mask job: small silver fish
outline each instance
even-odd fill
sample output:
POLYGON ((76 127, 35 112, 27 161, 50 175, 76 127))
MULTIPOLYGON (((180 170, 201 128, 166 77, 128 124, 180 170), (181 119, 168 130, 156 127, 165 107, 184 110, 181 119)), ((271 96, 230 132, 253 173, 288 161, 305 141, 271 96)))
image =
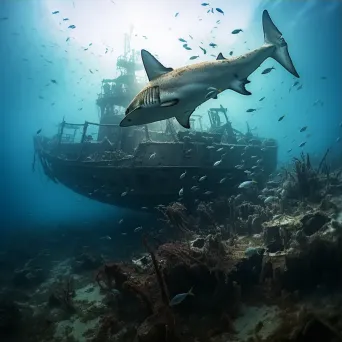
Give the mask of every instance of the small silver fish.
POLYGON ((181 174, 180 179, 184 179, 186 175, 186 170, 185 172, 181 174))
POLYGON ((99 239, 101 240, 111 240, 111 237, 107 235, 108 236, 104 236, 99 239))
POLYGON ((207 179, 207 178, 206 174, 205 176, 200 177, 199 182, 201 182, 207 179))
POLYGON ((274 196, 268 196, 264 201, 265 204, 276 202, 278 201, 278 198, 274 196))
POLYGON ((220 165, 222 162, 222 160, 218 160, 220 161, 216 161, 213 165, 214 167, 220 165))
POLYGON ((169 304, 170 306, 174 306, 179 304, 184 301, 186 297, 190 295, 193 296, 194 296, 193 291, 192 293, 193 288, 191 288, 187 293, 183 293, 175 295, 171 300, 169 304))
POLYGON ((244 188, 250 188, 254 186, 256 186, 254 185, 258 182, 254 181, 247 181, 243 182, 237 187, 241 189, 244 188))
POLYGON ((183 196, 183 193, 184 191, 182 187, 179 191, 179 196, 183 196))

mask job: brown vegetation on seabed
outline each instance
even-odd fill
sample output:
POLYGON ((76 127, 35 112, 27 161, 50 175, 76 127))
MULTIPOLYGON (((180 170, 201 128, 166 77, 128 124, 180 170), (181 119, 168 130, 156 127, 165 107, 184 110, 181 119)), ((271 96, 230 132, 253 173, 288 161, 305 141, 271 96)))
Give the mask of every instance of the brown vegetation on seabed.
MULTIPOLYGON (((155 241, 150 237, 144 235, 142 242, 148 254, 139 259, 139 263, 106 263, 98 270, 95 279, 102 292, 111 298, 113 290, 120 292, 120 299, 112 310, 108 299, 108 309, 101 315, 98 327, 90 332, 89 342, 219 342, 238 341, 234 321, 239 317, 242 303, 257 305, 276 305, 281 309, 280 318, 282 323, 266 337, 262 336, 263 321, 255 322, 255 329, 249 336, 249 342, 333 342, 342 341, 342 299, 318 308, 305 302, 304 297, 318 288, 337 289, 342 283, 342 224, 334 219, 338 209, 331 196, 342 194, 340 172, 332 173, 325 164, 325 157, 317 170, 312 168, 309 156, 296 159, 292 170, 284 172, 284 180, 277 186, 271 185, 267 191, 282 194, 278 204, 266 205, 262 202, 251 202, 246 198, 229 197, 208 203, 199 203, 195 215, 190 215, 182 203, 174 203, 160 209, 164 223, 177 239, 154 247, 155 241), (192 287, 195 296, 189 296, 177 306, 170 306, 170 300, 179 293, 185 293, 192 287)), ((55 296, 68 308, 72 307, 71 288, 68 282, 65 289, 55 296)), ((0 329, 4 326, 10 327, 3 315, 3 306, 0 305, 0 329)), ((11 312, 15 320, 19 320, 18 312, 14 308, 11 312)))

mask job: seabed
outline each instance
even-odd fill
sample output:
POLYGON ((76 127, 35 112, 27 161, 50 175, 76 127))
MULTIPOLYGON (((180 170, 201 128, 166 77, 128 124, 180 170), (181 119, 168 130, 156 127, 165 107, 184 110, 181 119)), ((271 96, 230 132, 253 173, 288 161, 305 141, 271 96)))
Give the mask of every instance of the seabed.
POLYGON ((333 342, 342 341, 342 170, 331 171, 323 167, 316 169, 311 166, 309 156, 302 156, 263 188, 244 191, 239 195, 198 203, 195 211, 188 209, 181 201, 172 203, 145 217, 142 225, 138 215, 119 224, 105 225, 83 229, 66 226, 39 232, 15 232, 1 253, 0 332, 1 341, 44 342, 226 342, 305 342, 310 341, 333 342), (170 301, 175 295, 188 292, 191 287, 195 296, 188 296, 179 305, 170 306, 170 301), (278 195, 279 201, 264 204, 263 198, 278 195), (145 228, 134 232, 135 228, 141 225, 145 228))

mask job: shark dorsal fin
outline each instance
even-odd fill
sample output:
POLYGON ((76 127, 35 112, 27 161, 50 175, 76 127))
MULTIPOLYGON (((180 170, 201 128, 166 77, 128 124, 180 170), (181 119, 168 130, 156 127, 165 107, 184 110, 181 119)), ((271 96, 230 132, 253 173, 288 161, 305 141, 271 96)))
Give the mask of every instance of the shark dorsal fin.
POLYGON ((171 68, 167 68, 162 65, 154 56, 147 51, 145 50, 141 50, 141 55, 145 70, 150 81, 160 76, 174 70, 171 68))
POLYGON ((225 59, 222 53, 219 53, 216 59, 217 60, 225 60, 226 58, 225 59))

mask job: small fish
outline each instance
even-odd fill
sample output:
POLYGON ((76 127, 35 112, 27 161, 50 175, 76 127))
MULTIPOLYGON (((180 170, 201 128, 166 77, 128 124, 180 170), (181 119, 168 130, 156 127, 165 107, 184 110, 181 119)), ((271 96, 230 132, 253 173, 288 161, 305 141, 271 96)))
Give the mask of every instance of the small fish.
POLYGON ((264 201, 265 204, 276 202, 278 201, 278 198, 274 196, 268 196, 264 201))
POLYGON ((292 151, 292 147, 291 149, 287 150, 288 154, 289 153, 292 151))
POLYGON ((107 235, 108 236, 104 236, 99 239, 101 240, 111 240, 111 237, 107 235))
POLYGON ((184 44, 183 47, 187 50, 193 50, 186 44, 184 44))
POLYGON ((297 90, 301 90, 303 86, 301 84, 297 89, 297 90))
POLYGON ((36 135, 37 133, 37 135, 41 133, 42 129, 38 129, 40 130, 37 130, 36 135))
POLYGON ((301 142, 303 143, 300 143, 299 147, 301 147, 305 146, 306 142, 301 142))
POLYGON ((194 38, 190 35, 188 36, 192 39, 194 38))
POLYGON ((213 165, 215 167, 221 164, 222 162, 222 160, 218 160, 220 161, 216 161, 213 165))
POLYGON ((281 116, 278 120, 279 122, 283 120, 285 116, 284 114, 283 116, 281 116))
POLYGON ((121 192, 121 197, 122 197, 126 196, 128 192, 126 191, 122 193, 121 192))
POLYGON ((185 39, 181 38, 178 39, 180 42, 187 43, 187 41, 185 39))
POLYGON ((218 45, 217 44, 213 43, 210 43, 209 46, 214 48, 218 45))
POLYGON ((261 74, 267 74, 271 72, 271 71, 275 69, 274 67, 270 67, 272 68, 267 68, 263 70, 261 74))
POLYGON ((194 60, 198 58, 199 58, 198 54, 197 56, 192 56, 191 55, 190 60, 194 60))
POLYGON ((190 296, 188 295, 194 296, 193 291, 192 293, 193 288, 192 288, 186 293, 184 293, 178 294, 172 298, 169 304, 170 306, 174 306, 179 304, 184 301, 187 296, 190 296))
POLYGON ((122 219, 120 219, 118 223, 119 224, 121 225, 122 224, 124 220, 122 219))
POLYGON ((144 35, 142 36, 144 39, 148 39, 148 37, 144 35))
POLYGON ((258 183, 255 181, 244 181, 246 182, 242 182, 238 187, 238 188, 243 189, 250 188, 254 186, 256 186, 254 185, 258 183))
POLYGON ((260 102, 264 100, 266 98, 264 97, 263 97, 259 99, 260 102))
POLYGON ((93 73, 93 72, 90 68, 89 71, 92 75, 93 73))
POLYGON ((202 3, 201 6, 209 6, 209 3, 202 3))
POLYGON ((254 112, 258 109, 252 108, 249 109, 245 111, 249 113, 251 112, 254 112))
POLYGON ((206 49, 205 49, 201 47, 200 48, 203 52, 205 55, 207 53, 206 49))
POLYGON ((233 55, 233 51, 230 51, 229 54, 231 57, 233 55))
POLYGON ((70 39, 70 38, 69 36, 66 40, 67 43, 70 39))
POLYGON ((224 15, 224 11, 222 9, 218 8, 216 8, 216 11, 224 15))
POLYGON ((155 152, 151 154, 149 158, 150 160, 155 158, 156 156, 156 152, 155 152))
POLYGON ((178 11, 175 15, 176 18, 179 14, 179 13, 178 11))
POLYGON ((243 32, 243 30, 241 29, 236 29, 231 32, 233 34, 237 34, 241 32, 243 32))
POLYGON ((140 226, 134 229, 134 231, 135 233, 140 231, 144 228, 141 226, 140 226))
POLYGON ((185 172, 181 174, 180 179, 184 179, 186 175, 186 170, 185 172))
POLYGON ((52 15, 57 14, 60 12, 58 10, 51 13, 54 14, 52 15))
POLYGON ((55 84, 57 84, 57 81, 53 79, 50 81, 55 84))
POLYGON ((68 28, 73 29, 77 28, 76 27, 75 25, 71 25, 69 26, 68 27, 68 28))
POLYGON ((204 195, 208 195, 207 196, 212 194, 214 192, 210 191, 206 191, 205 193, 204 191, 204 195))
POLYGON ((179 196, 182 197, 184 192, 184 190, 182 187, 179 191, 179 196))
POLYGON ((222 184, 226 181, 226 177, 224 178, 223 178, 218 182, 221 184, 222 184))
POLYGON ((301 132, 302 132, 306 131, 307 127, 308 126, 305 126, 301 128, 300 131, 301 132))
POLYGON ((220 20, 218 20, 217 19, 216 24, 220 24, 220 20))
POLYGON ((338 143, 342 140, 341 139, 339 136, 336 140, 336 143, 338 143))
POLYGON ((207 179, 207 178, 206 174, 205 176, 203 176, 199 178, 199 182, 201 182, 207 179))
POLYGON ((63 21, 69 21, 69 18, 63 18, 63 21))

